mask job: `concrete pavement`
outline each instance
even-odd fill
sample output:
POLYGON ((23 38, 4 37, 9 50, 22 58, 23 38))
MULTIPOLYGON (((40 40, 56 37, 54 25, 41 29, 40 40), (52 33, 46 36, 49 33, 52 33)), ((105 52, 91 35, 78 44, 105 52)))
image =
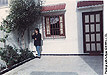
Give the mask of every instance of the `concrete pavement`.
POLYGON ((37 58, 30 61, 10 71, 2 75, 103 75, 103 65, 102 67, 103 63, 103 57, 101 56, 42 56, 42 58, 40 59, 37 58))

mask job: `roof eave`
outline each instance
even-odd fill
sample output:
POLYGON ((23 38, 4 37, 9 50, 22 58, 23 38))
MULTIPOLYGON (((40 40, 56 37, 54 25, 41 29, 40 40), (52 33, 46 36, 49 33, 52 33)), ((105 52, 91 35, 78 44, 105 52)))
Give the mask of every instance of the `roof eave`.
POLYGON ((49 11, 42 11, 42 13, 48 13, 59 12, 65 12, 67 10, 51 10, 49 11))
POLYGON ((77 9, 81 9, 90 8, 101 7, 103 7, 103 4, 99 4, 101 5, 97 5, 87 6, 77 7, 77 9))

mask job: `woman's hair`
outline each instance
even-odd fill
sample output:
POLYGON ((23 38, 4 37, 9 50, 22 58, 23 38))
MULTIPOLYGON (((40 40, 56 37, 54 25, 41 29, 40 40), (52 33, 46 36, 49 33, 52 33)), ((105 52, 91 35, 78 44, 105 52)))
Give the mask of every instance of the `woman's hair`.
POLYGON ((35 28, 36 32, 37 30, 39 34, 39 29, 37 28, 35 28))

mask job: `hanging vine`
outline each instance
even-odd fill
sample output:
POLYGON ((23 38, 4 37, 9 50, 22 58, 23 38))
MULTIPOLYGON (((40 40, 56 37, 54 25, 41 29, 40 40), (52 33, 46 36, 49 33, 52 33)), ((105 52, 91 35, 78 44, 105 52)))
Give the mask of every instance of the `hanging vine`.
MULTIPOLYGON (((24 37, 25 31, 26 30, 36 21, 38 16, 40 16, 41 11, 41 7, 38 1, 39 0, 11 0, 10 3, 9 7, 10 9, 9 15, 6 17, 7 18, 3 20, 1 26, 0 25, 0 30, 5 31, 3 32, 10 33, 12 31, 17 30, 18 31, 18 35, 21 35, 19 36, 24 37)), ((0 41, 5 43, 5 39, 6 40, 5 38, 1 38, 0 41)), ((5 36, 7 39, 8 35, 5 35, 5 36)))

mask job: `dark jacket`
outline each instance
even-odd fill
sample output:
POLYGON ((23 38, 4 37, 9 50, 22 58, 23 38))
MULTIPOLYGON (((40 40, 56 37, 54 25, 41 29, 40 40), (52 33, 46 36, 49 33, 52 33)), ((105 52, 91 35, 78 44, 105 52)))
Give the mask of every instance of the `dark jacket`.
POLYGON ((41 34, 39 32, 36 36, 36 32, 33 36, 32 34, 32 39, 34 39, 34 45, 37 46, 41 46, 41 34), (36 41, 35 39, 36 37, 36 41))

